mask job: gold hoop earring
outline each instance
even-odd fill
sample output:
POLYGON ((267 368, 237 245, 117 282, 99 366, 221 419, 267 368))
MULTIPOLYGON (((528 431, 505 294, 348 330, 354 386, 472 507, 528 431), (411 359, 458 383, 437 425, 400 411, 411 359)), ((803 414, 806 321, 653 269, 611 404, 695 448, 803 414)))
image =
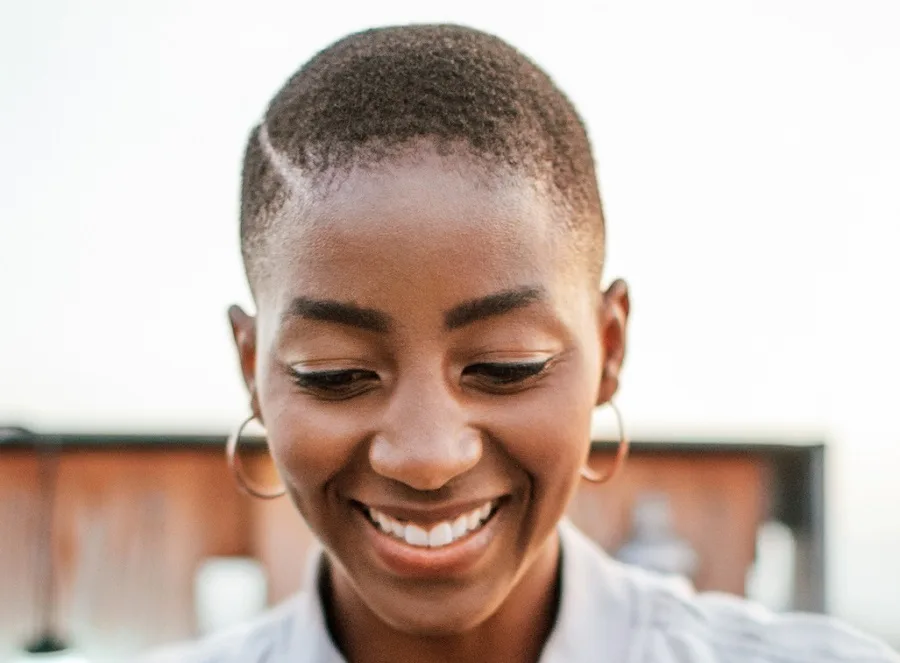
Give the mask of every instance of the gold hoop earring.
POLYGON ((581 468, 580 473, 582 478, 592 483, 598 484, 602 484, 607 482, 614 478, 621 470, 624 465, 630 449, 630 442, 626 434, 622 416, 617 406, 611 400, 608 403, 615 415, 619 431, 619 443, 616 455, 612 467, 603 474, 599 474, 586 465, 581 468))
POLYGON ((228 438, 226 444, 226 460, 239 488, 250 496, 262 499, 276 499, 286 494, 286 488, 274 489, 262 489, 255 486, 245 475, 237 453, 237 449, 243 430, 256 416, 252 415, 240 423, 236 430, 228 438))

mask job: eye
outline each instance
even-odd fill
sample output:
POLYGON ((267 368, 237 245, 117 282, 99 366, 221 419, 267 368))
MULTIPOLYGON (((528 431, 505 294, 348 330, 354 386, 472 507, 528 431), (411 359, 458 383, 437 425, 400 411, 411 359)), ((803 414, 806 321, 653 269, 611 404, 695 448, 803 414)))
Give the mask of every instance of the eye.
POLYGON ((304 372, 289 367, 289 376, 300 389, 321 398, 339 400, 357 396, 371 388, 379 379, 378 374, 372 371, 357 369, 347 369, 304 372))
POLYGON ((482 363, 470 365, 464 369, 463 376, 470 376, 479 386, 502 391, 510 391, 520 387, 528 386, 541 377, 546 371, 550 363, 550 359, 538 362, 496 363, 482 363))

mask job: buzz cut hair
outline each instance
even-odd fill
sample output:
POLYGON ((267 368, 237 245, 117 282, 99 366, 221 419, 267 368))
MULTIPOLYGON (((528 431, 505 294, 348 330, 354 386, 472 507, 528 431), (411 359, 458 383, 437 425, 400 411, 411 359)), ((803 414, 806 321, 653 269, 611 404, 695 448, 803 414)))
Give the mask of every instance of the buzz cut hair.
POLYGON ((464 154, 486 170, 522 173, 551 194, 593 277, 599 278, 604 260, 604 214, 587 130, 571 102, 544 71, 508 43, 491 34, 458 25, 411 25, 373 29, 351 34, 319 52, 290 77, 270 103, 260 124, 253 128, 246 145, 242 173, 240 216, 241 253, 252 290, 274 217, 292 194, 292 172, 313 179, 400 156, 426 141, 441 154, 464 154))

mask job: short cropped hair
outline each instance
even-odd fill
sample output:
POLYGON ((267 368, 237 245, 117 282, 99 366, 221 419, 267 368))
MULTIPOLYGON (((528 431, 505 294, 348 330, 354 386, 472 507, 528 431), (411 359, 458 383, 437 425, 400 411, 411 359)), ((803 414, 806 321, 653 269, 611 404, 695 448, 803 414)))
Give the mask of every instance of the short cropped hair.
POLYGON ((242 256, 252 288, 258 254, 263 249, 269 222, 289 197, 291 169, 311 178, 400 155, 423 139, 432 142, 441 154, 462 149, 486 167, 521 172, 544 186, 564 208, 563 218, 590 262, 591 273, 599 276, 603 261, 604 217, 587 131, 572 104, 545 72, 503 40, 475 29, 453 25, 414 25, 373 29, 349 35, 318 53, 291 77, 272 100, 261 123, 251 131, 243 162, 240 227, 242 256))

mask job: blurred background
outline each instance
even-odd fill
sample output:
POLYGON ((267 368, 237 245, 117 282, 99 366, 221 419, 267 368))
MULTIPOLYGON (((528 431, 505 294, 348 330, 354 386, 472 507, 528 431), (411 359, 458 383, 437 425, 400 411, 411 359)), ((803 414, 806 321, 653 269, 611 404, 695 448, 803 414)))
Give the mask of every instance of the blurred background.
MULTIPOLYGON (((900 391, 900 259, 900 5, 890 0, 856 2, 823 0, 458 2, 447 8, 406 0, 330 3, 271 0, 226 3, 201 0, 138 2, 43 0, 0 5, 0 393, 0 556, 0 660, 12 659, 48 625, 95 660, 208 630, 243 615, 212 615, 210 605, 240 604, 248 614, 299 587, 309 536, 287 503, 256 504, 235 491, 220 454, 225 434, 248 413, 225 315, 231 302, 253 308, 241 267, 237 235, 238 179, 245 138, 275 90, 306 58, 348 32, 382 24, 455 21, 492 32, 512 42, 548 71, 579 107, 593 140, 608 220, 608 278, 624 276, 633 288, 630 347, 619 403, 637 445, 633 464, 616 484, 579 493, 572 517, 620 558, 689 575, 699 587, 745 593, 774 607, 825 610, 900 647, 900 422, 896 407, 900 391)), ((597 439, 614 437, 610 414, 598 412, 597 439)), ((271 472, 259 448, 249 458, 259 477, 271 472)), ((611 445, 597 444, 597 464, 607 459, 611 445)))

